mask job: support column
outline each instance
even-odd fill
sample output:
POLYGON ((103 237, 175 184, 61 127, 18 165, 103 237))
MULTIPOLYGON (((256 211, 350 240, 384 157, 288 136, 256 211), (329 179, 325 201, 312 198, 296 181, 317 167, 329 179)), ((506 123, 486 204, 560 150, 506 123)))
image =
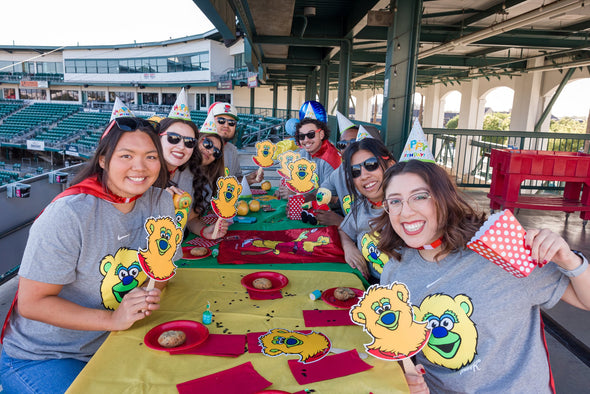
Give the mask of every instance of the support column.
POLYGON ((292 102, 292 83, 290 80, 287 84, 287 101, 286 105, 287 113, 287 119, 291 118, 292 102))
POLYGON ((423 116, 423 127, 430 128, 442 128, 442 123, 439 123, 440 117, 441 106, 440 93, 440 84, 436 84, 429 86, 423 90, 423 95, 425 98, 425 106, 423 116))
POLYGON ((421 22, 422 8, 422 0, 410 1, 399 1, 391 0, 390 9, 394 12, 393 24, 387 30, 387 47, 384 77, 384 96, 382 112, 382 130, 385 143, 396 159, 400 157, 411 128, 412 121, 413 99, 416 78, 417 56, 421 22))
MULTIPOLYGON (((471 172, 475 167, 479 158, 480 148, 474 147, 471 143, 475 138, 471 136, 458 136, 455 145, 455 154, 453 162, 453 174, 456 174, 457 183, 470 182, 471 172)), ((463 82, 461 86, 461 103, 460 107, 458 129, 477 129, 478 112, 480 107, 479 92, 479 80, 475 79, 468 82, 463 82)))
POLYGON ((320 81, 319 82, 319 102, 327 108, 328 104, 329 94, 329 72, 328 70, 329 66, 329 62, 323 62, 320 66, 319 77, 320 81))
MULTIPOLYGON (((515 79, 513 105, 511 115, 510 131, 533 131, 538 113, 541 113, 539 105, 541 94, 541 87, 543 71, 527 73, 515 79)), ((543 65, 544 61, 543 57, 532 59, 527 62, 527 68, 538 67, 543 65)))
POLYGON ((254 114, 254 110, 255 104, 254 106, 255 100, 255 88, 250 88, 250 114, 254 114))
POLYGON ((275 83, 273 85, 273 102, 272 113, 272 117, 276 118, 277 117, 278 89, 278 85, 279 84, 275 83))
POLYGON ((310 83, 310 100, 317 100, 318 92, 318 73, 315 69, 311 74, 310 83))
POLYGON ((338 93, 338 111, 342 113, 344 116, 348 116, 349 98, 351 71, 351 63, 352 41, 353 40, 347 39, 342 41, 340 48, 340 55, 338 93))

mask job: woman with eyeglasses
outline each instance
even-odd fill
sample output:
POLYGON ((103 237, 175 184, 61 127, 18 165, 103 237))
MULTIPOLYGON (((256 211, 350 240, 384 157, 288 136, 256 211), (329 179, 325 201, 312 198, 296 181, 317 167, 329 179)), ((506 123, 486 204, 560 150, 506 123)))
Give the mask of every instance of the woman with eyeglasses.
MULTIPOLYGON (((192 204, 187 221, 187 228, 192 232, 209 239, 213 238, 213 228, 200 223, 199 218, 208 210, 210 198, 206 192, 210 182, 209 175, 202 171, 202 162, 201 149, 196 145, 199 141, 198 127, 190 120, 174 118, 165 118, 160 123, 159 130, 164 156, 169 174, 171 187, 168 189, 173 193, 181 194, 188 191, 192 198, 192 204)), ((219 233, 222 237, 227 231, 227 222, 223 221, 219 229, 219 233)))
POLYGON ((404 283, 410 292, 416 320, 427 322, 431 332, 428 343, 416 358, 424 366, 425 374, 406 374, 410 387, 419 390, 426 383, 432 392, 508 392, 549 393, 554 392, 544 339, 540 308, 550 308, 560 300, 582 309, 590 310, 590 272, 586 258, 578 252, 571 251, 564 239, 549 230, 528 229, 524 244, 530 248, 533 261, 539 264, 526 278, 517 278, 465 246, 485 221, 484 214, 478 213, 466 202, 445 170, 435 164, 413 160, 396 164, 386 172, 383 182, 385 193, 383 214, 371 224, 378 234, 378 247, 392 257, 383 270, 381 284, 404 283))
POLYGON ((357 269, 372 283, 377 283, 385 263, 389 260, 389 256, 384 255, 376 247, 376 241, 371 232, 369 221, 381 215, 383 211, 382 202, 384 197, 383 176, 385 170, 395 163, 390 152, 381 141, 373 138, 366 138, 359 141, 352 142, 346 150, 343 163, 348 190, 354 201, 351 209, 341 224, 339 230, 346 262, 353 268, 357 269))
MULTIPOLYGON (((37 218, 32 226, 19 270, 19 287, 16 307, 9 313, 0 362, 0 377, 3 391, 13 393, 63 393, 106 338, 109 332, 125 330, 158 309, 161 291, 157 288, 149 291, 139 287, 146 278, 137 261, 138 248, 146 248, 146 220, 150 217, 174 217, 173 199, 160 188, 165 187, 168 178, 159 140, 151 124, 141 118, 123 117, 112 121, 104 133, 94 155, 77 175, 72 186, 56 197, 37 218)), ((178 246, 175 258, 182 257, 178 246)))

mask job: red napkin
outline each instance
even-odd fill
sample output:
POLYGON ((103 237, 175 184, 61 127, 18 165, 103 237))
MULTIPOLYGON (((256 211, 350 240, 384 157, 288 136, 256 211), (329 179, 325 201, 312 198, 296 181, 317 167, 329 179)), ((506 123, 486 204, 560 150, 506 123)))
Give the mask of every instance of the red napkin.
MULTIPOLYGON (((264 332, 255 332, 246 334, 247 348, 248 346, 248 353, 262 353, 262 348, 259 343, 258 338, 268 333, 268 331, 264 332)), ((309 334, 312 330, 296 330, 303 334, 309 334)))
POLYGON ((229 394, 253 394, 266 388, 272 385, 272 382, 268 381, 257 372, 252 365, 250 361, 238 366, 193 380, 178 384, 176 386, 180 394, 190 394, 194 393, 205 394, 216 394, 220 393, 229 394))
POLYGON ((294 377, 299 385, 303 385, 325 380, 332 379, 365 371, 373 367, 361 360, 356 350, 352 350, 339 354, 325 357, 315 362, 308 364, 301 363, 296 360, 288 360, 289 367, 294 377))
POLYGON ((536 264, 532 262, 530 248, 526 247, 524 243, 526 232, 510 210, 505 210, 489 217, 467 245, 467 247, 499 266, 516 277, 520 278, 528 276, 532 272, 536 264))
POLYGON ((200 237, 196 237, 191 240, 186 242, 188 243, 186 244, 194 245, 200 247, 205 247, 209 248, 221 242, 222 238, 215 240, 211 240, 200 237))
POLYGON ((269 292, 258 292, 253 290, 247 289, 250 299, 255 300, 267 300, 278 299, 283 298, 282 294, 280 290, 269 292))
POLYGON ((356 325, 351 319, 349 314, 349 310, 341 309, 339 310, 303 310, 303 315, 306 327, 335 326, 356 325))
POLYGON ((168 352, 173 355, 178 354, 212 355, 216 356, 237 357, 245 352, 246 337, 245 335, 223 334, 209 334, 205 342, 192 348, 174 351, 174 349, 168 352))

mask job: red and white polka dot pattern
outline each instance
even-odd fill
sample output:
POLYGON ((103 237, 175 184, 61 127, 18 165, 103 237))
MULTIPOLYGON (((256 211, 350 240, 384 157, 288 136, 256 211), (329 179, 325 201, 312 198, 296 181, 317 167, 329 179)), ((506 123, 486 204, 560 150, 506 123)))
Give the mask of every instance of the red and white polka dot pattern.
POLYGON ((304 202, 304 196, 300 194, 296 195, 288 197, 287 210, 287 215, 289 219, 294 220, 301 220, 302 206, 304 202))
POLYGON ((508 209, 490 217, 466 246, 491 261, 516 277, 522 278, 527 276, 531 273, 535 266, 532 260, 530 249, 524 245, 524 239, 526 232, 514 216, 508 209))

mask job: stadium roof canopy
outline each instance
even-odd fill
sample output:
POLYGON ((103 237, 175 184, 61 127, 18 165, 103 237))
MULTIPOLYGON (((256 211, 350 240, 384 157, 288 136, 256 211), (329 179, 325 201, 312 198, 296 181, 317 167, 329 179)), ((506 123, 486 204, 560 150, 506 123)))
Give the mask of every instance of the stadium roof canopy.
MULTIPOLYGON (((590 4, 584 6, 583 0, 487 0, 475 1, 453 0, 423 0, 418 44, 416 85, 423 86, 439 83, 454 83, 473 78, 492 78, 504 75, 518 75, 535 70, 563 69, 590 66, 590 4)), ((351 66, 350 71, 354 87, 382 85, 389 38, 395 48, 396 43, 395 28, 387 27, 401 22, 396 19, 396 1, 359 0, 193 0, 212 22, 228 46, 239 36, 245 36, 247 64, 252 71, 258 71, 261 79, 266 83, 284 83, 305 84, 308 79, 323 64, 327 66, 330 84, 338 83, 339 53, 344 41, 352 42, 351 66)))

